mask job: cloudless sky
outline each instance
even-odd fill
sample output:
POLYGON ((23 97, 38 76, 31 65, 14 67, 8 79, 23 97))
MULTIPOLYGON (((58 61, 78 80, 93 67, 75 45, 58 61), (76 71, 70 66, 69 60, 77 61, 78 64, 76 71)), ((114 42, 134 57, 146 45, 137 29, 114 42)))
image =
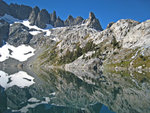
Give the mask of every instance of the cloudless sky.
POLYGON ((61 16, 59 17, 64 20, 67 19, 68 15, 72 15, 74 17, 81 16, 85 19, 88 18, 90 12, 92 11, 99 20, 103 28, 106 28, 107 24, 108 24, 111 22, 115 22, 120 19, 133 19, 141 22, 142 21, 146 21, 144 20, 150 19, 150 0, 3 0, 6 1, 8 3, 14 3, 27 5, 32 6, 32 7, 37 6, 41 9, 46 9, 51 13, 55 10, 57 14, 57 16, 61 16))

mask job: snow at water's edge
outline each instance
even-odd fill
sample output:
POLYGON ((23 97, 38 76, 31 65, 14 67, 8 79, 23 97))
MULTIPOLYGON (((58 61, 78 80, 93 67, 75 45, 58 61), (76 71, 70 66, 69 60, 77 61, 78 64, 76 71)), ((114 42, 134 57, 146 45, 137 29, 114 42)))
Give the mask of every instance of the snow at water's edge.
POLYGON ((6 59, 13 58, 21 62, 25 61, 29 58, 33 56, 34 54, 35 49, 32 48, 32 47, 24 45, 21 45, 17 47, 15 47, 7 43, 5 45, 0 48, 0 62, 2 62, 6 60, 6 59))
POLYGON ((6 73, 0 70, 0 86, 1 86, 6 89, 15 85, 21 88, 28 87, 35 83, 33 80, 35 79, 29 75, 25 72, 24 71, 20 71, 17 73, 10 75, 9 75, 6 73))

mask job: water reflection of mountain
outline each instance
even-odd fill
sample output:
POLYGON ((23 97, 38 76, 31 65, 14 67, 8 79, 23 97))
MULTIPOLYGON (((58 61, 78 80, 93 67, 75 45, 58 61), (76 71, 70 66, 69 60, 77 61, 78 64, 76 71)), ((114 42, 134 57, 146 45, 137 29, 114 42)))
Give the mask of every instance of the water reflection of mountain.
MULTIPOLYGON (((137 73, 132 73, 132 76, 126 76, 129 74, 124 72, 118 73, 103 73, 105 74, 97 73, 73 71, 72 73, 60 70, 55 70, 48 71, 42 70, 36 72, 38 77, 35 77, 35 84, 29 87, 21 88, 14 86, 8 89, 1 94, 7 102, 0 104, 1 111, 5 111, 3 109, 9 108, 14 110, 16 112, 21 111, 25 111, 28 113, 51 113, 49 112, 58 113, 99 113, 103 108, 103 104, 107 106, 111 110, 118 113, 146 113, 150 112, 150 95, 149 74, 147 73, 140 75, 137 73)), ((108 110, 110 113, 112 112, 108 110)))

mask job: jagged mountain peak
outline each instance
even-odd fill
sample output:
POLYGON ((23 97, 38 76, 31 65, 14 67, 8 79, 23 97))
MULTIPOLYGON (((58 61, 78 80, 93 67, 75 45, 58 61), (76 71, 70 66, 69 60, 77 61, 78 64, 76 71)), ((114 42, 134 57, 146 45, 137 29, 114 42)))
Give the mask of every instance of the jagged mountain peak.
MULTIPOLYGON (((33 8, 29 6, 24 5, 12 4, 9 5, 2 0, 1 0, 0 9, 0 16, 4 16, 5 14, 10 15, 20 20, 28 19, 30 23, 30 25, 35 25, 41 28, 46 28, 46 25, 49 24, 50 24, 55 27, 63 27, 68 26, 81 25, 84 21, 84 19, 80 16, 79 16, 75 18, 73 16, 69 15, 67 19, 64 21, 57 17, 56 12, 57 11, 52 11, 54 12, 50 14, 46 9, 44 9, 40 10, 37 6, 33 8)), ((95 16, 94 13, 91 12, 89 15, 89 25, 88 23, 87 27, 93 28, 97 30, 102 30, 101 26, 98 20, 95 16)))
POLYGON ((101 31, 103 30, 98 19, 96 18, 94 13, 92 12, 89 13, 89 19, 88 17, 86 24, 87 24, 87 28, 88 27, 101 31))
POLYGON ((92 12, 90 12, 89 15, 89 19, 91 20, 96 19, 95 14, 92 12))

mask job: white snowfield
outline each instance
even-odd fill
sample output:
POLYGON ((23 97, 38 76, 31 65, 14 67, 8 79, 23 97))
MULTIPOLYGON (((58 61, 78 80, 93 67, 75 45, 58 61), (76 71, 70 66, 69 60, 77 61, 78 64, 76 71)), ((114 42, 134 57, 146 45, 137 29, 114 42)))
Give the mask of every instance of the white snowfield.
POLYGON ((6 59, 13 58, 21 62, 25 61, 29 58, 33 56, 34 54, 35 49, 32 48, 32 47, 24 45, 21 45, 17 47, 15 47, 7 43, 2 47, 0 49, 0 62, 2 62, 6 60, 6 59))
POLYGON ((44 29, 42 29, 34 25, 33 26, 29 24, 31 23, 27 20, 25 20, 21 22, 17 21, 19 22, 14 22, 17 23, 21 23, 30 29, 35 29, 35 31, 30 31, 29 33, 33 35, 36 35, 40 33, 45 32, 46 33, 45 36, 50 36, 51 33, 49 29, 52 29, 54 27, 49 24, 46 25, 48 26, 44 29))
POLYGON ((0 70, 0 84, 4 89, 5 87, 5 90, 9 88, 10 87, 14 86, 15 85, 21 88, 28 87, 35 83, 33 80, 35 79, 29 75, 25 72, 24 71, 20 71, 17 73, 10 75, 9 75, 6 73, 0 70))

